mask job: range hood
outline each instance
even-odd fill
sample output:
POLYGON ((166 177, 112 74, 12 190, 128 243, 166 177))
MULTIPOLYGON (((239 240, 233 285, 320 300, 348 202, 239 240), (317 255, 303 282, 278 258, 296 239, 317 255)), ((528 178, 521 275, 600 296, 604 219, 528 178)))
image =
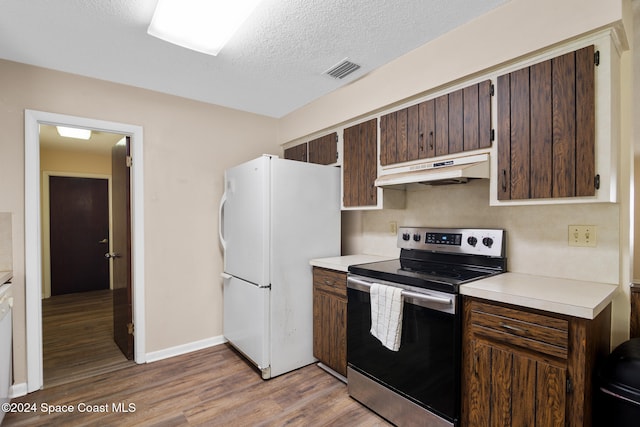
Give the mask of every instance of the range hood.
POLYGON ((417 183, 431 185, 440 185, 466 183, 469 179, 488 179, 490 174, 490 169, 489 154, 477 154, 479 155, 465 156, 428 162, 405 166, 383 169, 375 183, 376 187, 395 188, 402 187, 406 184, 410 184, 417 183))

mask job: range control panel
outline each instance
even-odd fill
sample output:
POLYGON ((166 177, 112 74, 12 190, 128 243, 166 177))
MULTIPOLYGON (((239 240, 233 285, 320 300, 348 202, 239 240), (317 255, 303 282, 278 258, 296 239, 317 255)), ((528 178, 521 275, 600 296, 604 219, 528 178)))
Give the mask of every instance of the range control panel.
POLYGON ((397 244, 400 249, 412 249, 438 252, 504 257, 505 247, 504 243, 505 237, 505 231, 501 229, 472 229, 466 228, 462 229, 415 227, 399 227, 397 244))

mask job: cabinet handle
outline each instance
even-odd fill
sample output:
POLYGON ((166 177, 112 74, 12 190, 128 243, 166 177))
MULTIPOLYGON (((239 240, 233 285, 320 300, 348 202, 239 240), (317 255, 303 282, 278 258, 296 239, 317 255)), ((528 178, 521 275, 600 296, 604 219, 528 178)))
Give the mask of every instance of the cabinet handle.
POLYGON ((422 143, 424 139, 424 134, 425 133, 421 132, 419 134, 419 141, 418 148, 419 146, 419 151, 424 151, 424 148, 422 143))
POLYGON ((517 332, 523 334, 527 334, 529 333, 527 329, 517 327, 501 322, 500 325, 501 327, 510 331, 517 332))
POLYGON ((502 172, 502 191, 505 192, 507 191, 507 174, 506 169, 503 169, 502 172))
POLYGON ((430 138, 429 147, 430 150, 433 150, 434 146, 434 133, 435 132, 431 131, 429 133, 430 138))

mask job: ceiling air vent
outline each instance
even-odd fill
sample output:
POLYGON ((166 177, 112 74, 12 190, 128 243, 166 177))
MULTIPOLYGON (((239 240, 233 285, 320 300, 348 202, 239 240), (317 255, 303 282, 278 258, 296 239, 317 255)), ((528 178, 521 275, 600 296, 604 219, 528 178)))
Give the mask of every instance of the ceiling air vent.
POLYGON ((360 65, 354 63, 349 61, 345 58, 344 60, 337 64, 332 67, 324 73, 332 77, 337 79, 341 79, 352 73, 360 68, 360 65))

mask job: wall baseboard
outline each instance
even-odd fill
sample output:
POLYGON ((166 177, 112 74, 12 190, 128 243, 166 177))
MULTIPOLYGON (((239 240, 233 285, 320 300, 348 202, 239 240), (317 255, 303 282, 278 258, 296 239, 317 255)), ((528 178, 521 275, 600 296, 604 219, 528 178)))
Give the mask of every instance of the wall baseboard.
POLYGON ((13 384, 10 389, 9 392, 9 396, 10 398, 14 398, 21 397, 26 395, 28 390, 26 381, 25 383, 21 383, 13 384))
POLYGON ((228 341, 221 335, 219 336, 213 337, 206 339, 185 344, 149 353, 146 354, 146 362, 149 363, 173 357, 199 350, 215 346, 226 343, 228 341))

